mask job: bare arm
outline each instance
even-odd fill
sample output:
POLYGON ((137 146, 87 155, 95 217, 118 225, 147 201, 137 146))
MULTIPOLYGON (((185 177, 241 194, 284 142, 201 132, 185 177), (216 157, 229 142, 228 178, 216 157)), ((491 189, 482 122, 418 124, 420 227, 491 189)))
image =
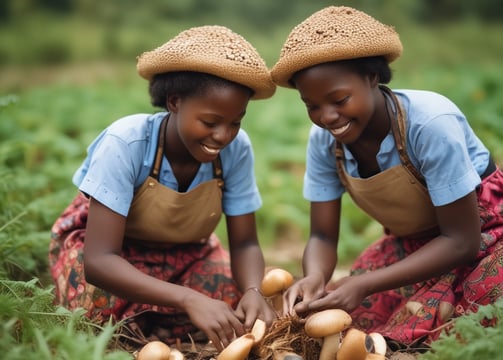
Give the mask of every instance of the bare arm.
POLYGON ((311 203, 311 227, 309 240, 304 250, 303 257, 303 265, 304 277, 295 283, 285 294, 285 300, 284 311, 292 314, 305 312, 310 301, 317 299, 324 295, 326 283, 330 280, 337 263, 337 249, 339 233, 339 224, 341 205, 340 199, 326 202, 315 202, 311 203), (294 305, 299 299, 303 299, 298 304, 294 305))
POLYGON ((436 214, 441 231, 441 235, 433 239, 421 248, 404 259, 388 267, 365 275, 368 288, 370 293, 391 289, 426 280, 443 274, 458 266, 474 261, 480 246, 480 227, 477 201, 475 191, 466 196, 450 204, 436 208, 436 214))
POLYGON ((193 290, 161 281, 141 272, 120 256, 123 243, 125 224, 126 218, 112 211, 91 197, 86 233, 84 252, 84 257, 86 280, 90 283, 123 298, 136 302, 169 306, 183 308, 184 300, 187 296, 198 294, 193 290))
POLYGON ((422 247, 402 260, 384 268, 358 275, 344 278, 335 283, 334 290, 324 297, 309 304, 308 310, 315 311, 327 308, 340 308, 350 312, 357 307, 365 297, 373 293, 396 288, 430 279, 446 273, 456 267, 469 263, 475 259, 480 246, 480 228, 477 201, 475 191, 450 204, 436 208, 436 212, 441 234, 427 243, 422 247))
POLYGON ((264 273, 265 263, 262 251, 259 244, 256 229, 255 215, 253 213, 239 216, 227 216, 227 227, 229 242, 229 248, 231 260, 231 267, 234 278, 243 294, 243 298, 238 307, 237 315, 243 319, 245 328, 250 329, 258 316, 268 324, 272 323, 274 317, 274 313, 265 302, 262 297, 254 288, 260 289, 264 273))
POLYGON ((240 216, 227 216, 227 229, 229 241, 229 249, 231 257, 231 265, 233 276, 242 292, 249 288, 254 287, 260 288, 260 286, 264 273, 265 262, 258 241, 255 223, 255 217, 253 213, 240 216))
POLYGON ((329 281, 337 264, 337 249, 339 234, 340 213, 341 207, 341 199, 325 202, 315 202, 311 203, 310 218, 311 227, 310 232, 310 238, 303 254, 303 265, 304 275, 308 276, 315 273, 321 273, 324 279, 325 283, 329 281))
POLYGON ((95 200, 91 199, 88 218, 84 251, 84 261, 87 281, 122 298, 135 302, 177 307, 186 312, 195 326, 204 332, 216 347, 220 351, 232 341, 235 335, 242 335, 244 331, 243 326, 228 304, 219 300, 212 299, 190 288, 162 281, 143 273, 121 257, 125 225, 125 218, 111 210, 95 200))

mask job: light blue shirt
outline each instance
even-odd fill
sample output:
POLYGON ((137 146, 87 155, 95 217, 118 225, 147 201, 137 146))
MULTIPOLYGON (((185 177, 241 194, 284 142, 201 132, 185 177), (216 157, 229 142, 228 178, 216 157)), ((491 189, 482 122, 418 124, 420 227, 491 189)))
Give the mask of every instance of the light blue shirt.
MULTIPOLYGON (((145 180, 150 173, 155 155, 160 124, 167 113, 157 113, 153 115, 145 114, 135 114, 117 120, 104 130, 91 144, 88 148, 88 155, 73 177, 73 183, 84 193, 94 198, 112 210, 126 217, 135 191, 145 180)), ((228 215, 235 216, 254 212, 260 208, 262 203, 254 175, 254 157, 251 142, 244 130, 241 129, 235 139, 220 152, 223 173, 224 187, 222 202, 223 212, 228 215)), ((163 156, 159 181, 164 185, 175 190, 179 187, 167 158, 163 156)), ((202 163, 193 181, 188 190, 192 189, 201 183, 213 179, 213 167, 211 163, 202 163)))
MULTIPOLYGON (((441 95, 433 92, 413 90, 394 90, 407 116, 407 153, 412 163, 425 179, 432 202, 436 207, 451 203, 473 191, 481 182, 480 176, 486 169, 491 154, 474 133, 463 114, 453 102, 441 95)), ((304 178, 304 197, 312 202, 333 200, 340 198, 345 190, 338 177, 333 149, 335 138, 327 131, 313 124, 311 129, 307 147, 306 171, 304 178)), ((401 163, 391 130, 382 142, 376 159, 382 172, 401 163)), ((343 145, 346 169, 352 177, 360 177, 357 162, 347 148, 343 145)))

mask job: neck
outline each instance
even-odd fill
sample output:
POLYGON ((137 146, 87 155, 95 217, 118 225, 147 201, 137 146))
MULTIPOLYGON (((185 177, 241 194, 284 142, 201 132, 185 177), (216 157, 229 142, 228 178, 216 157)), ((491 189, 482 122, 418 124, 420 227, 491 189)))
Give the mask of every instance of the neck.
POLYGON ((188 165, 192 163, 200 163, 195 160, 182 141, 178 133, 178 129, 176 127, 176 119, 171 115, 165 130, 166 131, 165 136, 166 142, 164 146, 164 154, 171 164, 172 163, 186 164, 188 165))
POLYGON ((392 116, 394 116, 390 106, 388 102, 387 96, 380 89, 376 89, 376 105, 374 114, 361 136, 361 139, 367 142, 374 142, 380 144, 385 137, 386 137, 390 130, 392 116))

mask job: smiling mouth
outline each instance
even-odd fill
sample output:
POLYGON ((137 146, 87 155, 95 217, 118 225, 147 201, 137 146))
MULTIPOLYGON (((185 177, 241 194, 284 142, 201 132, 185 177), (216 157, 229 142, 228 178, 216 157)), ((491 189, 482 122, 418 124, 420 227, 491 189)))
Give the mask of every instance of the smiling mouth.
POLYGON ((347 124, 341 127, 332 129, 329 129, 330 133, 334 136, 338 136, 345 132, 350 126, 350 125, 349 121, 347 124))
POLYGON ((202 147, 205 152, 209 154, 214 155, 218 154, 220 152, 220 148, 216 148, 208 147, 208 146, 203 144, 202 147))

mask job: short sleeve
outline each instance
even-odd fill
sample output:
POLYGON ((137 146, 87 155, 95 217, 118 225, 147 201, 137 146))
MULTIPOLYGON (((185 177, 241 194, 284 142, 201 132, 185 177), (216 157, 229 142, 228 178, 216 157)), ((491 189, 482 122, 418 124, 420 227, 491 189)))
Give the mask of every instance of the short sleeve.
POLYGON ((303 195, 308 200, 314 202, 334 200, 340 198, 345 190, 341 183, 337 173, 335 158, 332 150, 334 145, 334 139, 331 134, 315 125, 313 125, 310 132, 308 142, 306 154, 306 171, 304 177, 303 195))
POLYGON ((225 148, 222 154, 222 165, 224 176, 223 209, 224 213, 231 216, 243 215, 257 211, 261 207, 262 202, 256 181, 254 169, 254 157, 252 145, 248 136, 244 130, 240 130, 237 137, 225 148))
POLYGON ((135 189, 148 174, 154 155, 159 125, 166 113, 158 113, 153 115, 145 114, 136 114, 127 116, 117 120, 104 130, 89 146, 87 150, 87 157, 75 173, 72 180, 81 192, 94 198, 118 214, 127 216, 135 189))
POLYGON ((441 206, 452 202, 466 195, 477 187, 480 183, 480 177, 471 160, 466 142, 465 131, 454 114, 443 114, 429 120, 413 135, 411 147, 419 164, 419 169, 425 178, 432 201, 435 206, 441 206))
POLYGON ((134 168, 132 164, 131 152, 127 144, 121 139, 113 135, 108 134, 104 134, 99 143, 94 146, 92 150, 92 155, 83 166, 87 167, 86 171, 78 170, 74 177, 74 181, 82 192, 94 198, 112 210, 126 217, 133 197, 135 177, 134 168))

